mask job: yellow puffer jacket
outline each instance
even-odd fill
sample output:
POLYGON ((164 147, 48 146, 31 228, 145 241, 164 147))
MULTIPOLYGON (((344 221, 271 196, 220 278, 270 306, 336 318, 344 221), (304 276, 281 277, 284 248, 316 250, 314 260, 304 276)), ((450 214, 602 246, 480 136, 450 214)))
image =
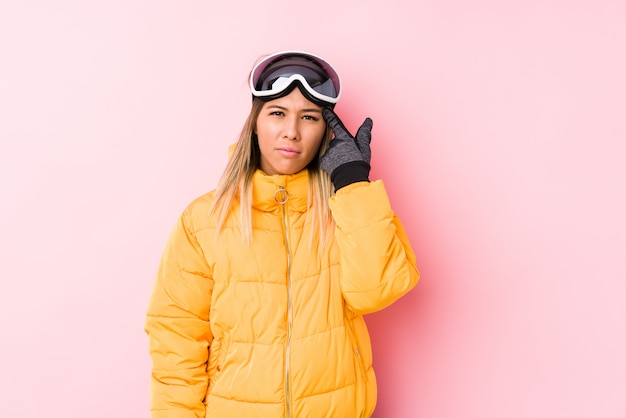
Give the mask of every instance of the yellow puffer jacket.
POLYGON ((336 225, 334 235, 322 254, 310 242, 311 222, 306 217, 308 174, 306 170, 297 174, 268 176, 258 171, 253 178, 253 243, 248 246, 242 242, 238 216, 229 216, 219 238, 215 240, 215 220, 208 216, 214 194, 210 193, 199 198, 184 211, 166 246, 149 306, 146 324, 153 364, 151 391, 151 418, 217 417, 222 418, 278 417, 285 418, 370 417, 376 402, 376 388, 369 337, 362 315, 384 308, 409 291, 419 281, 415 258, 402 225, 392 211, 382 181, 356 183, 340 189, 330 202, 336 225), (289 193, 288 201, 282 206, 275 201, 275 193, 281 186, 289 193))

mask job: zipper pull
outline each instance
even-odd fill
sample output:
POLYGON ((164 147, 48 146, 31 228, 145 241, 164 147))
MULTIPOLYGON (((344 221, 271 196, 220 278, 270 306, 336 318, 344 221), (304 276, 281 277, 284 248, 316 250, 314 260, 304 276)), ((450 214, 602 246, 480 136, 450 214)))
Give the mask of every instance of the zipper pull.
POLYGON ((286 189, 285 190, 283 186, 280 186, 276 191, 274 195, 274 199, 278 204, 283 205, 289 200, 289 194, 286 189))

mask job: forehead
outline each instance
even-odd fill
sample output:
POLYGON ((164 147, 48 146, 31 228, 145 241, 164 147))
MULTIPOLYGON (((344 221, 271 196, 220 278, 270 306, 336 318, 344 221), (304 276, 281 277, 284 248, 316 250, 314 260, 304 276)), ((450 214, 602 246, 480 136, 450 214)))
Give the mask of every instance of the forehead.
POLYGON ((317 111, 321 112, 322 107, 310 101, 305 97, 302 94, 298 88, 294 88, 290 93, 285 96, 265 102, 262 108, 278 107, 290 110, 298 110, 317 111))

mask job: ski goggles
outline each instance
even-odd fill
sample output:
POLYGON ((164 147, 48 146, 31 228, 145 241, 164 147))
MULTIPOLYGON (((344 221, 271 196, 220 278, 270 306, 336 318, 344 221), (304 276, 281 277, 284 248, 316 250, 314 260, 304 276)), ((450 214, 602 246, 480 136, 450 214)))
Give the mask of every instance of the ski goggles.
POLYGON ((256 64, 250 75, 250 87, 253 96, 265 101, 273 100, 289 94, 297 85, 308 100, 323 106, 329 105, 333 106, 340 100, 341 88, 339 75, 331 65, 320 57, 309 53, 298 51, 286 51, 270 55, 256 64))

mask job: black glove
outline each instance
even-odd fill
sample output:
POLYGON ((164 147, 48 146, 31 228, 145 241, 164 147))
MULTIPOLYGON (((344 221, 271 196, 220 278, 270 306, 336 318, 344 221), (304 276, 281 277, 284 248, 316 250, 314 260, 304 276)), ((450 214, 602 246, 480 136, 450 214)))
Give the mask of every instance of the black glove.
POLYGON ((334 139, 332 140, 328 149, 320 158, 320 167, 329 174, 336 190, 356 182, 365 181, 369 181, 371 153, 370 143, 371 141, 371 132, 373 121, 367 117, 356 133, 356 139, 350 134, 336 114, 330 108, 324 108, 322 112, 323 117, 334 133, 334 139))

